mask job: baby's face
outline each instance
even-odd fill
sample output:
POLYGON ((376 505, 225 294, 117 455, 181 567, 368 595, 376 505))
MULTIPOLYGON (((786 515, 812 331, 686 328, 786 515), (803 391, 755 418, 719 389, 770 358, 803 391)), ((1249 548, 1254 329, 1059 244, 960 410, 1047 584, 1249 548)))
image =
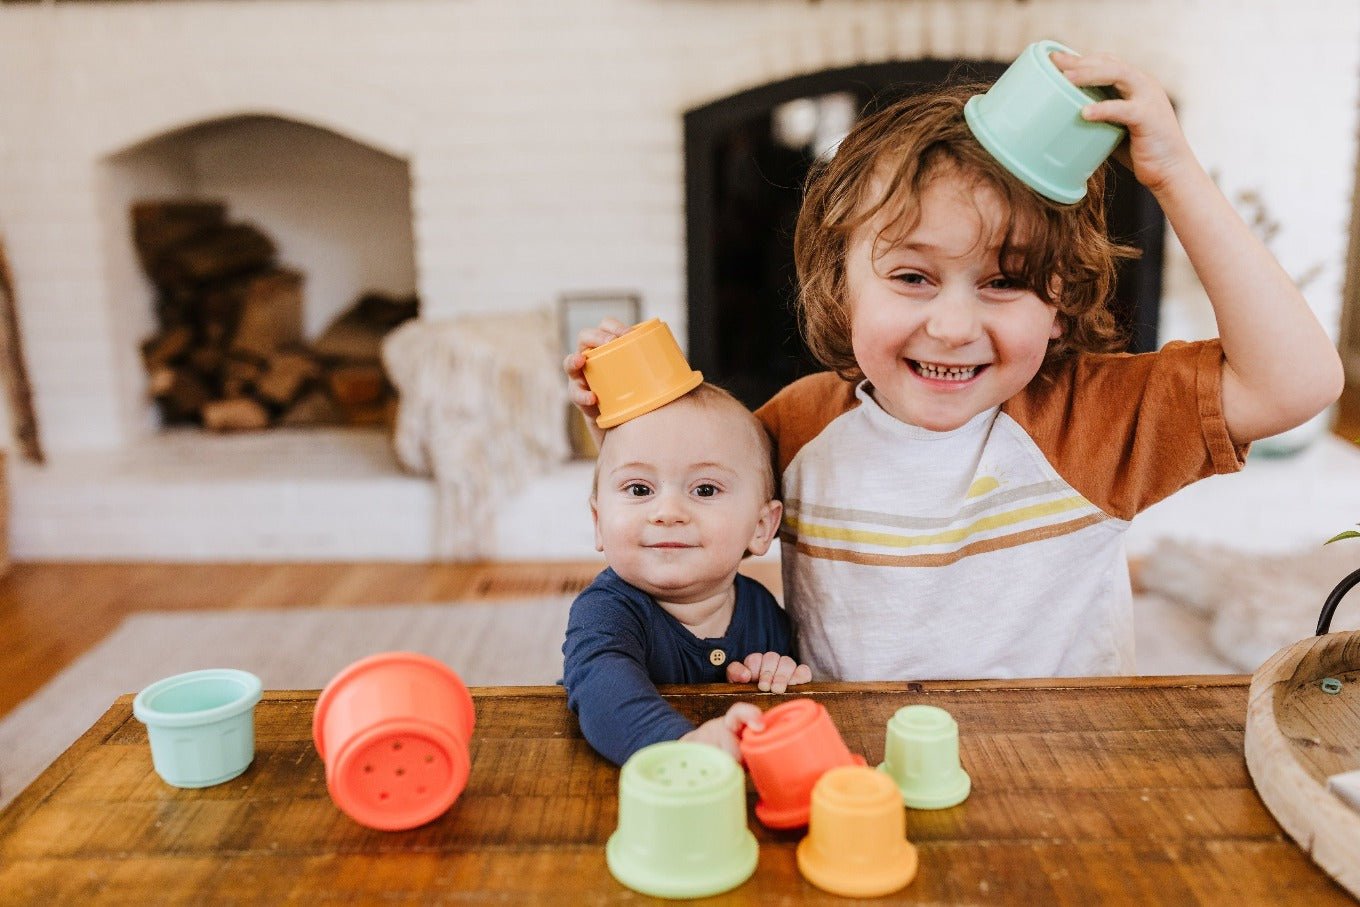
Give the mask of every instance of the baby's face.
POLYGON ((603 551, 610 566, 624 579, 664 602, 693 603, 725 590, 748 548, 755 554, 765 553, 778 526, 780 505, 765 498, 764 480, 758 467, 761 455, 741 414, 688 403, 681 400, 609 430, 600 452, 599 475, 594 511, 597 549, 603 551))
POLYGON ((873 387, 873 398, 895 419, 934 431, 957 429, 978 414, 1009 399, 1027 385, 1043 364, 1049 340, 1060 336, 1056 310, 1027 288, 1017 286, 1004 276, 997 257, 1004 228, 1004 208, 994 192, 946 172, 930 181, 920 199, 920 220, 908 233, 893 229, 887 208, 853 234, 847 249, 846 276, 852 319, 852 343, 856 360, 873 387))

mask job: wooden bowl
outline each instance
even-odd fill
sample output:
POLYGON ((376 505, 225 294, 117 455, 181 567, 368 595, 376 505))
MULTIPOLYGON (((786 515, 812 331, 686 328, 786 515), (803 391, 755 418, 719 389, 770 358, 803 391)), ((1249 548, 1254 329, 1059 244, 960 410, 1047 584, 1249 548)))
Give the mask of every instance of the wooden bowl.
POLYGON ((1318 865, 1354 896, 1360 897, 1360 814, 1327 789, 1328 776, 1360 768, 1360 630, 1314 636, 1282 649, 1256 670, 1250 687, 1245 732, 1245 762, 1261 799, 1284 829, 1318 865), (1339 693, 1325 693, 1321 683, 1326 677, 1341 681, 1339 693))

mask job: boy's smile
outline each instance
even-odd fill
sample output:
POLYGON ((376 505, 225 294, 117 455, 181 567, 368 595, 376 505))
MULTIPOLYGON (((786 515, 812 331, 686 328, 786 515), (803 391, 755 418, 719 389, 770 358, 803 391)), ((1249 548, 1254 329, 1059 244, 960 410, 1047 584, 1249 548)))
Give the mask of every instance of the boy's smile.
POLYGON ((1060 335, 1055 308, 1007 276, 997 259, 1005 227, 1004 212, 996 194, 947 168, 930 179, 919 199, 919 221, 907 232, 897 234, 888 208, 856 230, 847 247, 846 278, 851 311, 852 343, 857 363, 872 386, 875 401, 898 420, 934 431, 956 430, 978 414, 1004 402, 1028 384, 1043 363, 1049 340, 1060 335))

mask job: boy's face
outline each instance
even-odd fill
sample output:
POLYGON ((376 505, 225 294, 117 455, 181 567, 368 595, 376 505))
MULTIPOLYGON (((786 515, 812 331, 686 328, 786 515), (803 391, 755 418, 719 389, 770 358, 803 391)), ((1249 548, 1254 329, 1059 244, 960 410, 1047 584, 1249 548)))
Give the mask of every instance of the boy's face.
POLYGON ((1002 273, 997 255, 1005 224, 1002 204, 994 192, 948 171, 934 176, 920 196, 920 221, 907 233, 894 229, 888 207, 857 230, 848 243, 846 269, 854 354, 880 406, 900 421, 935 431, 957 429, 978 414, 1009 399, 1027 385, 1043 364, 1049 341, 1061 333, 1056 310, 1030 290, 1014 286, 1002 273))
POLYGON ((592 504, 597 550, 603 551, 610 566, 624 579, 660 600, 682 604, 697 601, 726 590, 746 550, 763 555, 777 530, 782 509, 779 502, 767 500, 760 463, 761 454, 743 415, 720 408, 694 405, 680 400, 609 430, 601 449, 597 494, 592 504))

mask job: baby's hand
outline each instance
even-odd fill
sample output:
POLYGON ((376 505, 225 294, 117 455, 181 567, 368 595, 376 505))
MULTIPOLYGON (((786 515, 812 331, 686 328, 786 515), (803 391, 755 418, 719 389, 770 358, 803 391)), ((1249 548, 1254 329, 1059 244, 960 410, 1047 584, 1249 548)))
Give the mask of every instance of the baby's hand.
POLYGON ((1080 86, 1113 86, 1121 97, 1087 104, 1082 113, 1088 121, 1118 123, 1129 130, 1129 145, 1116 150, 1116 157, 1132 169, 1139 182, 1155 192, 1165 187, 1172 178, 1188 166, 1196 166, 1194 157, 1180 127, 1166 92, 1154 78, 1110 54, 1099 53, 1081 56, 1057 52, 1050 55, 1054 63, 1073 84, 1080 86))
POLYGON ((568 355, 564 361, 564 369, 569 380, 569 398, 583 413, 591 425, 599 415, 598 400, 584 379, 585 351, 602 345, 626 333, 630 328, 613 318, 605 318, 597 327, 583 329, 578 335, 578 350, 568 355))
POLYGON ((739 745, 739 737, 744 728, 748 726, 756 730, 763 730, 762 711, 756 706, 749 703, 735 703, 722 717, 709 720, 680 738, 681 740, 702 743, 717 747, 730 755, 741 764, 742 760, 739 745))
POLYGON ((782 693, 790 686, 811 682, 810 666, 797 664, 791 657, 771 651, 764 653, 751 653, 743 661, 729 663, 727 670, 727 680, 732 683, 749 683, 755 680, 760 691, 782 693))

